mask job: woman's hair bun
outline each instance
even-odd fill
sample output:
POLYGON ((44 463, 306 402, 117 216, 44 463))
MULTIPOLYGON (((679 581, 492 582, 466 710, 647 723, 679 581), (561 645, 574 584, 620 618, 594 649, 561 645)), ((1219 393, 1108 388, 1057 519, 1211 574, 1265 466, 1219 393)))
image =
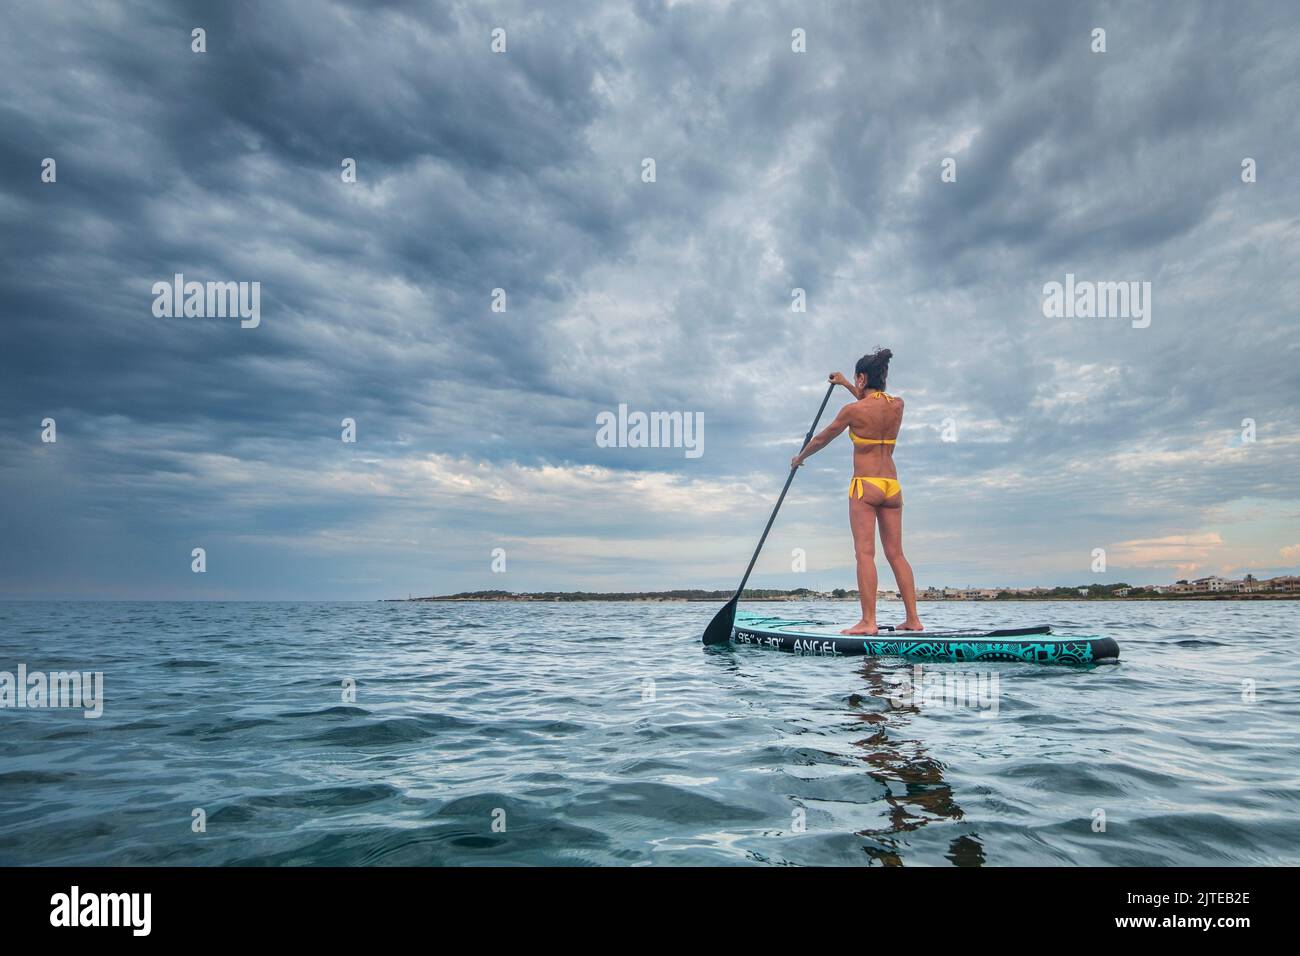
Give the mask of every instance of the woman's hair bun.
POLYGON ((868 388, 884 390, 889 361, 892 357, 892 351, 887 348, 877 347, 873 353, 861 357, 855 367, 855 374, 866 376, 868 388))

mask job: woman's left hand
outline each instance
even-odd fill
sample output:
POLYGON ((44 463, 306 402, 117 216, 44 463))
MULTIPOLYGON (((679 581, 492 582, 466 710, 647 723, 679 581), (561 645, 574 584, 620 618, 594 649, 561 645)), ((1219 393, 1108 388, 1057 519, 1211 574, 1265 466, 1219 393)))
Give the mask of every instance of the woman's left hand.
POLYGON ((796 469, 802 465, 803 461, 800 455, 796 455, 791 461, 791 465, 792 469, 796 469))

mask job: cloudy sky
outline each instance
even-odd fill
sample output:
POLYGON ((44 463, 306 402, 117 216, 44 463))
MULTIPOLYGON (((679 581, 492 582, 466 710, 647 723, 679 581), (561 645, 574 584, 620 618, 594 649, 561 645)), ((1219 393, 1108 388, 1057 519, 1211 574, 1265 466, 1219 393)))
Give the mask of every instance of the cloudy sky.
MULTIPOLYGON (((889 387, 908 401, 896 459, 905 491, 905 543, 921 585, 1023 585, 1294 572, 1300 565, 1300 369, 1299 10, 1288 3, 1159 3, 371 2, 156 3, 32 3, 8 14, 0 43, 0 533, 0 597, 370 599, 483 588, 591 590, 734 587, 821 397, 825 376, 879 344, 895 351, 889 387), (702 414, 705 450, 599 447, 596 416, 618 408, 702 414), (1151 283, 1151 319, 1043 317, 1044 284, 1078 280, 1151 283), (154 282, 260 282, 260 321, 154 315, 154 282), (1107 573, 1092 573, 1093 548, 1106 548, 1107 573), (207 573, 191 572, 193 548, 206 549, 207 573), (356 443, 341 441, 343 418, 357 421, 356 443)), ((755 586, 853 586, 845 495, 852 456, 843 438, 801 470, 752 581, 755 586), (807 572, 791 572, 794 548, 807 552, 807 572)))

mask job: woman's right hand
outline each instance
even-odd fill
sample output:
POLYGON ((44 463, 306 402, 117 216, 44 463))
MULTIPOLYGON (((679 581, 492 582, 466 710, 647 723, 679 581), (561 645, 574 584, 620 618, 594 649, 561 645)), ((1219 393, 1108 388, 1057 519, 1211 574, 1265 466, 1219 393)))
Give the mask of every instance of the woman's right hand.
POLYGON ((829 377, 829 382, 833 385, 840 385, 849 388, 850 384, 842 373, 837 371, 831 373, 829 377))

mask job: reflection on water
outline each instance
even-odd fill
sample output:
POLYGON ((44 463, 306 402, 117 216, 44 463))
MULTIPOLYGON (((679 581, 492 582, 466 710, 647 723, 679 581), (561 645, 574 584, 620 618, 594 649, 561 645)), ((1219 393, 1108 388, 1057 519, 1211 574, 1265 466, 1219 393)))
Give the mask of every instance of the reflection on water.
MULTIPOLYGON (((860 836, 873 838, 863 849, 873 862, 888 866, 901 866, 904 862, 899 850, 897 834, 913 831, 934 821, 962 819, 962 811, 956 802, 952 788, 943 780, 943 764, 926 753, 922 741, 904 738, 909 714, 920 713, 917 704, 900 701, 900 681, 898 667, 883 667, 878 661, 867 659, 859 671, 869 689, 865 697, 854 696, 851 700, 859 720, 870 729, 869 735, 854 743, 864 751, 860 759, 870 767, 867 775, 884 786, 884 801, 888 806, 888 826, 858 830, 860 836), (867 701, 879 702, 884 709, 862 710, 867 701)), ((984 862, 982 849, 976 838, 960 836, 952 840, 948 858, 959 865, 979 866, 984 862)))

